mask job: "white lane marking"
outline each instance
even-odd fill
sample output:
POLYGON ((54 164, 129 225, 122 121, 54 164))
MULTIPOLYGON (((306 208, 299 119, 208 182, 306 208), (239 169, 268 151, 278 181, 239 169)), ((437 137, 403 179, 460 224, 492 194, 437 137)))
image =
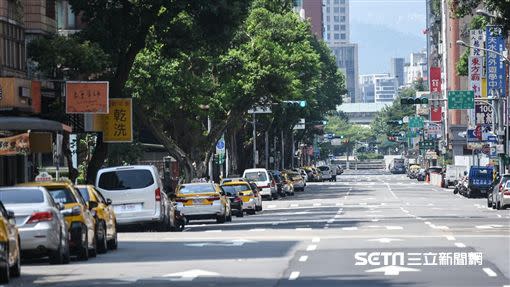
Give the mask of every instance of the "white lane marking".
POLYGON ((466 246, 466 245, 460 242, 455 242, 455 246, 459 247, 460 248, 465 248, 466 246))
POLYGON ((391 243, 393 241, 402 241, 402 239, 385 238, 381 238, 377 239, 371 239, 367 241, 377 241, 381 243, 391 243))
POLYGON ((317 249, 317 245, 313 244, 309 245, 308 245, 306 249, 306 251, 315 251, 317 249))
POLYGON ((254 228, 256 229, 251 229, 248 231, 253 232, 259 232, 264 231, 267 229, 258 228, 254 228))
POLYGON ((214 233, 218 233, 223 231, 221 230, 206 230, 205 232, 214 233))
POLYGON ((343 206, 343 203, 336 203, 335 206, 343 206))
POLYGON ((388 189, 392 195, 395 199, 399 199, 398 198, 392 190, 389 184, 388 183, 384 183, 386 184, 388 189))
POLYGON ((455 239, 455 237, 453 236, 446 236, 446 239, 450 241, 454 241, 455 239))
POLYGON ((272 225, 275 226, 279 224, 278 222, 273 222, 272 225))
POLYGON ((501 218, 502 216, 499 214, 497 214, 497 217, 501 218))
POLYGON ((370 221, 374 222, 378 222, 379 220, 380 219, 375 219, 375 218, 370 221))
POLYGON ((333 219, 331 219, 326 222, 328 223, 332 223, 336 220, 333 219))
POLYGON ((295 228, 296 231, 308 231, 312 230, 312 228, 295 228))
POLYGON ((295 271, 291 273, 288 280, 295 280, 299 277, 300 273, 301 272, 295 271))
POLYGON ((276 208, 276 205, 268 205, 267 208, 276 208))
POLYGON ((431 222, 427 221, 423 223, 426 223, 424 224, 431 225, 431 222))
POLYGON ((404 228, 401 226, 386 226, 386 229, 389 230, 401 230, 404 228))
POLYGON ((324 229, 329 229, 329 226, 325 226, 324 229))
POLYGON ((490 268, 483 268, 483 271, 490 277, 497 277, 497 274, 490 268))
POLYGON ((306 262, 308 260, 308 256, 304 255, 305 256, 301 256, 299 259, 299 262, 306 262))
POLYGON ((317 243, 320 242, 320 238, 318 237, 314 237, 312 240, 313 243, 317 243))
POLYGON ((339 218, 343 217, 339 214, 338 214, 333 217, 335 218, 339 218))
POLYGON ((356 227, 343 227, 342 230, 358 230, 358 228, 356 227))
POLYGON ((290 207, 297 207, 300 205, 296 204, 291 204, 290 207))
POLYGON ((320 203, 315 203, 312 205, 317 207, 323 205, 320 203))
POLYGON ((503 227, 502 225, 482 225, 480 226, 476 226, 476 228, 481 229, 489 229, 503 227))

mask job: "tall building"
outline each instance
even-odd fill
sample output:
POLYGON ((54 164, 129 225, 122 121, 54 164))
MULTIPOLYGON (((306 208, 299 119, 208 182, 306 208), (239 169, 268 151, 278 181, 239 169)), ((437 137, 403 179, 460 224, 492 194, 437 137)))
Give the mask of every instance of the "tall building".
POLYGON ((370 74, 362 75, 359 77, 360 81, 359 81, 361 97, 361 102, 366 103, 374 103, 375 101, 375 79, 385 78, 389 77, 389 75, 385 73, 381 74, 370 74))
POLYGON ((346 88, 348 92, 347 98, 350 99, 350 103, 361 102, 361 96, 359 91, 358 78, 358 46, 354 43, 350 43, 349 10, 349 5, 348 0, 323 0, 323 7, 324 39, 336 58, 337 65, 341 71, 345 72, 346 80, 346 88))
POLYGON ((422 78, 425 84, 428 80, 428 74, 427 53, 424 51, 422 52, 411 53, 409 61, 404 67, 405 79, 404 85, 409 86, 413 85, 414 82, 422 78))
POLYGON ((391 58, 390 61, 390 76, 394 77, 397 79, 398 85, 399 87, 404 85, 405 78, 404 75, 404 69, 405 59, 403 58, 391 58))
POLYGON ((392 103, 395 99, 397 95, 398 91, 398 81, 396 78, 388 76, 388 77, 379 78, 375 78, 374 81, 375 99, 375 103, 392 103))
POLYGON ((18 6, 16 1, 12 0, 2 0, 0 3, 0 77, 17 77, 22 78, 26 77, 26 65, 25 42, 25 28, 22 8, 18 6))
POLYGON ((322 39, 323 37, 323 14, 322 5, 321 1, 317 0, 302 0, 302 7, 304 14, 304 18, 310 22, 312 27, 312 31, 316 36, 317 38, 322 39))

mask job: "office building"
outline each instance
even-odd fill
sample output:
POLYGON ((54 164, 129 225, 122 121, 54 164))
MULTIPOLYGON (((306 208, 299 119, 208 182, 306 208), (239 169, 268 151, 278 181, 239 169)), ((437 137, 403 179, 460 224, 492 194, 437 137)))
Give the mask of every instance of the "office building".
POLYGON ((398 85, 400 87, 404 85, 405 78, 404 75, 404 71, 405 59, 403 58, 391 58, 390 61, 390 76, 391 76, 397 79, 398 85))
POLYGON ((421 52, 411 53, 410 56, 409 63, 406 64, 404 68, 405 80, 404 85, 408 86, 412 86, 417 80, 423 79, 425 85, 428 81, 428 67, 427 62, 428 60, 426 51, 421 52))

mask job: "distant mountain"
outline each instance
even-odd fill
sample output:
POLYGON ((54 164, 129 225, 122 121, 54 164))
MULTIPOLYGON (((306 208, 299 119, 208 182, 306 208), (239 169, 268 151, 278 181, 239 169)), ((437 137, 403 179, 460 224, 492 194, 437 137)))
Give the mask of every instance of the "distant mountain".
POLYGON ((358 44, 359 49, 358 53, 359 63, 359 74, 384 73, 390 71, 390 58, 395 57, 401 57, 406 58, 407 63, 410 53, 420 51, 426 47, 426 38, 418 30, 416 35, 403 33, 389 27, 380 25, 368 24, 355 21, 351 21, 351 42, 358 44))

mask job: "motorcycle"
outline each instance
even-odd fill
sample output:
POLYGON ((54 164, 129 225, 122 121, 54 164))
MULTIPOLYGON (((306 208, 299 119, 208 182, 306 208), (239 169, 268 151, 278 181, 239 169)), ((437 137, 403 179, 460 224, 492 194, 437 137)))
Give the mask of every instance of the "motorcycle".
POLYGON ((458 182, 455 186, 453 193, 455 194, 460 193, 460 194, 465 196, 468 193, 469 189, 469 181, 468 177, 465 177, 458 181, 458 182))

